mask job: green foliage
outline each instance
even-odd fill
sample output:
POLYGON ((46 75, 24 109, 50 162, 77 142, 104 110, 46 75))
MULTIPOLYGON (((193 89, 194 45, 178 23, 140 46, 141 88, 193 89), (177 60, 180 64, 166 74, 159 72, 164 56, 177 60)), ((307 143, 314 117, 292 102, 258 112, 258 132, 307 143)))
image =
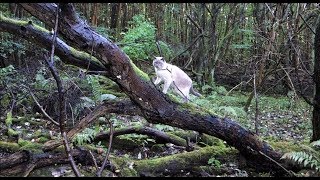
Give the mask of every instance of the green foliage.
MULTIPOLYGON (((192 102, 194 102, 200 106, 207 108, 205 109, 210 109, 210 111, 216 115, 223 117, 227 117, 240 120, 247 120, 247 114, 243 109, 243 107, 246 101, 247 97, 247 96, 236 93, 228 95, 226 95, 227 91, 225 87, 221 86, 214 86, 214 87, 207 85, 206 85, 201 89, 210 94, 206 95, 205 94, 206 98, 197 98, 192 102)), ((192 96, 192 101, 194 97, 192 96)))
POLYGON ((50 78, 45 78, 46 75, 47 77, 47 71, 45 67, 41 67, 37 72, 35 76, 35 82, 33 84, 36 89, 42 89, 49 90, 53 88, 53 82, 52 84, 50 78))
POLYGON ((72 141, 78 145, 82 145, 87 142, 91 142, 94 137, 95 137, 98 132, 94 129, 89 128, 85 128, 81 133, 78 133, 72 141))
MULTIPOLYGON (((308 146, 303 146, 305 150, 306 151, 295 151, 286 153, 280 158, 283 159, 287 159, 291 160, 296 163, 302 165, 302 166, 307 168, 311 168, 319 172, 320 172, 320 153, 316 150, 308 146)), ((320 144, 320 140, 319 140, 312 143, 310 144, 314 147, 319 145, 320 144)))
POLYGON ((210 165, 218 169, 222 168, 221 167, 221 162, 215 158, 213 157, 211 157, 208 161, 208 165, 210 165))
POLYGON ((162 131, 167 131, 165 132, 170 131, 174 131, 174 128, 171 126, 166 125, 162 124, 156 124, 155 123, 154 128, 159 130, 162 131))
POLYGON ((120 139, 122 139, 130 141, 137 143, 141 143, 142 145, 151 144, 155 144, 155 140, 151 138, 147 138, 149 137, 147 135, 135 134, 127 134, 123 135, 117 137, 120 139))
POLYGON ((217 109, 220 111, 223 111, 224 115, 224 116, 228 116, 237 117, 237 114, 234 108, 230 106, 221 106, 217 109))
MULTIPOLYGON (((128 23, 134 26, 125 33, 123 33, 124 35, 123 39, 121 40, 121 44, 125 44, 124 45, 122 49, 131 59, 136 60, 145 60, 150 59, 154 56, 159 54, 156 44, 156 29, 154 25, 146 19, 145 19, 144 15, 136 15, 132 18, 134 19, 128 23)), ((159 41, 159 43, 162 53, 167 57, 165 58, 169 58, 172 54, 171 48, 165 42, 159 41)))
POLYGON ((12 111, 8 111, 7 113, 5 122, 8 127, 10 127, 12 124, 12 111))
POLYGON ((92 92, 93 96, 91 97, 85 97, 87 96, 81 97, 82 101, 83 99, 84 107, 92 107, 106 100, 111 100, 117 98, 115 95, 107 93, 105 93, 105 87, 101 85, 100 84, 99 82, 101 77, 97 75, 87 75, 86 77, 86 81, 90 86, 90 91, 92 92))
POLYGON ((16 136, 20 133, 16 131, 11 128, 8 128, 8 134, 11 138, 12 136, 16 136))
POLYGON ((10 65, 9 66, 2 68, 0 68, 0 85, 3 86, 8 85, 8 84, 12 79, 13 81, 14 76, 17 71, 15 70, 14 66, 10 65))
POLYGON ((1 37, 0 50, 0 58, 6 59, 10 58, 9 57, 12 53, 16 52, 18 56, 25 55, 27 48, 25 44, 24 43, 20 43, 12 40, 12 35, 7 33, 2 33, 0 37, 1 37))

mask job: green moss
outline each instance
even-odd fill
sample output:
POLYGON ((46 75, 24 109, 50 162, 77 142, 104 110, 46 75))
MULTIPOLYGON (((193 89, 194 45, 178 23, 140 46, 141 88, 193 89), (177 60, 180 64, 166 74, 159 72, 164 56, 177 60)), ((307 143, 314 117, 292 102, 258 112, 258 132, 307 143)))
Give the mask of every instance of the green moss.
POLYGON ((85 52, 81 51, 79 51, 70 46, 69 45, 69 49, 71 53, 72 54, 76 57, 80 59, 91 59, 91 61, 93 61, 102 65, 98 59, 93 56, 92 56, 89 54, 85 52))
POLYGON ((265 141, 268 142, 269 145, 275 149, 275 150, 283 153, 295 151, 303 151, 303 147, 302 149, 301 145, 309 145, 309 141, 306 140, 302 142, 298 142, 300 143, 298 144, 292 141, 284 141, 273 139, 271 136, 270 138, 266 138, 265 141))
POLYGON ((137 170, 136 172, 134 169, 128 168, 124 168, 121 172, 121 176, 124 177, 134 177, 138 176, 137 170))
POLYGON ((20 20, 19 20, 8 18, 4 16, 3 15, 1 12, 0 17, 0 22, 6 22, 19 25, 22 26, 24 26, 28 24, 28 22, 20 20))
POLYGON ((130 63, 136 74, 144 80, 146 81, 150 81, 150 79, 148 75, 149 74, 147 74, 138 68, 132 61, 131 59, 130 62, 130 63))
POLYGON ((175 140, 175 141, 179 142, 181 146, 187 146, 186 140, 180 137, 170 133, 167 133, 167 134, 170 138, 175 140))
POLYGON ((3 149, 7 151, 14 152, 18 151, 20 147, 19 144, 15 143, 0 141, 0 149, 3 149))
POLYGON ((110 156, 112 163, 115 167, 116 170, 120 170, 120 176, 125 177, 133 177, 138 176, 138 174, 136 170, 129 167, 130 163, 134 163, 134 161, 132 159, 124 157, 118 157, 110 156))
POLYGON ((46 137, 42 136, 40 137, 39 138, 39 143, 44 143, 50 140, 46 137))
POLYGON ((12 111, 8 111, 10 112, 7 112, 5 122, 8 128, 9 127, 12 125, 12 111))
MULTIPOLYGON (((8 18, 4 16, 1 13, 0 18, 0 22, 5 22, 18 25, 19 26, 24 26, 28 25, 30 21, 19 20, 8 18)), ((38 25, 32 24, 35 29, 41 31, 45 33, 50 33, 50 31, 38 25)))
POLYGON ((1 100, 0 101, 0 102, 3 107, 7 107, 10 103, 10 99, 11 99, 9 95, 9 93, 3 95, 1 100))
POLYGON ((37 137, 36 138, 41 136, 41 129, 36 130, 33 134, 33 137, 37 137))
POLYGON ((164 169, 168 168, 170 165, 175 164, 180 167, 185 167, 196 159, 199 161, 207 162, 212 156, 223 156, 229 153, 233 152, 233 149, 224 147, 218 147, 208 146, 195 151, 172 155, 155 159, 149 159, 145 160, 135 161, 137 171, 140 172, 146 171, 150 171, 151 173, 155 173, 163 170, 164 169))
POLYGON ((26 140, 25 140, 21 138, 18 139, 18 143, 20 146, 24 146, 28 144, 29 143, 31 142, 26 140))
POLYGON ((11 128, 8 128, 8 132, 7 132, 10 137, 14 136, 18 136, 19 132, 16 131, 11 128))
POLYGON ((182 111, 186 109, 190 111, 193 114, 207 115, 212 114, 210 115, 215 115, 215 113, 211 110, 200 106, 191 102, 187 102, 189 103, 180 103, 180 106, 178 108, 182 111))
POLYGON ((222 140, 212 136, 206 134, 202 134, 200 137, 200 141, 206 144, 206 145, 220 147, 225 147, 225 145, 222 140))
POLYGON ((29 141, 24 141, 23 144, 25 144, 24 146, 20 147, 19 151, 20 150, 26 150, 30 151, 34 153, 43 153, 42 148, 42 144, 29 141))

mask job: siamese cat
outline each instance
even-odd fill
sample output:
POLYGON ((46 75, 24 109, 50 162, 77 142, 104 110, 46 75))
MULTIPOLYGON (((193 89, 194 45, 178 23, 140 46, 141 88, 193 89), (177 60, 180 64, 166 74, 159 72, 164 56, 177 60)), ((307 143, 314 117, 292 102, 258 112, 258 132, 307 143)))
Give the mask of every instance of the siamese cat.
POLYGON ((182 70, 178 67, 174 65, 167 63, 166 62, 163 57, 156 57, 153 61, 153 65, 155 69, 156 75, 157 77, 154 83, 156 85, 163 81, 164 81, 163 93, 166 94, 170 86, 173 86, 174 90, 181 96, 183 97, 184 101, 184 102, 188 102, 190 99, 189 92, 190 92, 196 96, 200 97, 201 95, 200 93, 196 92, 193 88, 192 81, 190 77, 182 70))

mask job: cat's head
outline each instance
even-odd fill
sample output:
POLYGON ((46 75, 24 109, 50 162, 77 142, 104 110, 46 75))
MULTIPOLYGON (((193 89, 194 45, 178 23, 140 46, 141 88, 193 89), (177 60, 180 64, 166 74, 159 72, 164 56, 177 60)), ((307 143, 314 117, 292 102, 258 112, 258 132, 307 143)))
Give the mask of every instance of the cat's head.
POLYGON ((165 69, 166 67, 166 62, 164 58, 162 57, 155 57, 155 59, 153 61, 153 66, 158 69, 165 69))

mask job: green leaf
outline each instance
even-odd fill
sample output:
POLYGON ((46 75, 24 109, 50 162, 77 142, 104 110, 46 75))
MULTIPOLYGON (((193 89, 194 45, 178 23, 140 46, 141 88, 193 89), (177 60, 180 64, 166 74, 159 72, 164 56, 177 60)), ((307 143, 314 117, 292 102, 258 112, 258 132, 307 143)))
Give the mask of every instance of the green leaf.
POLYGON ((111 94, 102 94, 101 96, 100 94, 99 101, 110 100, 117 98, 115 95, 111 94))

